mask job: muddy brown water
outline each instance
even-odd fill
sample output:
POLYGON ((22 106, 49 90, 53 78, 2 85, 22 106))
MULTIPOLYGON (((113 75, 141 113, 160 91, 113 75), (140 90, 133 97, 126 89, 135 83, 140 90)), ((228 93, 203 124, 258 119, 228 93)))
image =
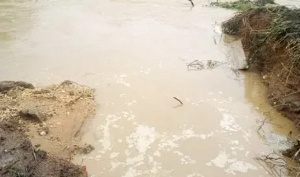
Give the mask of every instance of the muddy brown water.
POLYGON ((227 63, 228 54, 225 45, 221 39, 219 24, 233 15, 233 11, 204 6, 209 2, 195 1, 196 5, 192 10, 188 1, 180 0, 168 0, 164 1, 154 0, 103 0, 99 1, 93 0, 84 1, 78 0, 55 0, 15 1, 5 0, 0 2, 0 80, 24 80, 40 86, 60 82, 67 79, 96 88, 99 107, 97 115, 86 127, 83 141, 96 147, 92 153, 74 158, 74 163, 86 165, 90 175, 96 177, 135 177, 139 176, 160 177, 170 176, 183 177, 248 176, 270 176, 253 158, 289 147, 289 139, 286 135, 291 131, 296 132, 291 122, 283 118, 269 106, 264 98, 265 91, 257 75, 233 71, 227 63), (225 64, 213 69, 204 69, 200 71, 187 71, 187 64, 195 60, 209 60, 218 61, 225 64), (261 131, 256 131, 266 117, 267 120, 261 131), (174 96, 184 103, 181 107, 174 96))

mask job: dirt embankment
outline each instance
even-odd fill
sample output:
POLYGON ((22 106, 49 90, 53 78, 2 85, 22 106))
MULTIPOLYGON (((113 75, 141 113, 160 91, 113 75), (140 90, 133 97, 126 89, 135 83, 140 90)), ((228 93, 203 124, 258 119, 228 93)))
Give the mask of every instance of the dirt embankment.
MULTIPOLYGON (((260 73, 268 89, 268 99, 271 105, 284 115, 294 121, 297 126, 300 126, 300 9, 291 9, 286 7, 275 5, 267 5, 248 9, 237 14, 231 19, 223 23, 223 29, 224 33, 237 36, 241 38, 246 56, 250 66, 250 70, 260 73)), ((299 148, 295 148, 293 151, 288 153, 289 157, 295 155, 299 148)))
POLYGON ((94 148, 90 145, 83 145, 79 143, 82 127, 88 118, 94 116, 96 105, 94 98, 94 91, 89 88, 70 81, 65 81, 58 85, 54 85, 43 88, 35 88, 30 83, 6 81, 0 83, 0 176, 7 177, 23 176, 44 177, 63 177, 74 176, 83 177, 88 175, 84 167, 73 165, 69 161, 75 153, 88 153, 94 148))

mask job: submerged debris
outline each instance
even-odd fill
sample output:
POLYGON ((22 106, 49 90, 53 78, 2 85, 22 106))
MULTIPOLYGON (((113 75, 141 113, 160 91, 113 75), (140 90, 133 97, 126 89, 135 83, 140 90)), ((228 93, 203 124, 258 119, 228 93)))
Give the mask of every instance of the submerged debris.
POLYGON ((300 161, 300 141, 298 140, 294 146, 292 147, 294 148, 289 149, 284 151, 283 154, 288 157, 292 158, 298 161, 300 161))
POLYGON ((94 146, 93 146, 89 144, 86 144, 83 146, 74 145, 73 152, 75 154, 88 154, 90 153, 95 149, 94 146))
POLYGON ((192 70, 197 70, 212 69, 216 68, 226 63, 224 62, 223 62, 212 60, 196 60, 192 61, 193 62, 187 64, 187 67, 189 71, 192 70))
POLYGON ((266 171, 267 169, 268 174, 270 174, 275 177, 292 176, 298 176, 300 169, 300 167, 296 166, 293 165, 291 161, 289 161, 282 156, 282 155, 275 153, 270 153, 270 154, 259 156, 261 157, 256 157, 255 159, 266 171))

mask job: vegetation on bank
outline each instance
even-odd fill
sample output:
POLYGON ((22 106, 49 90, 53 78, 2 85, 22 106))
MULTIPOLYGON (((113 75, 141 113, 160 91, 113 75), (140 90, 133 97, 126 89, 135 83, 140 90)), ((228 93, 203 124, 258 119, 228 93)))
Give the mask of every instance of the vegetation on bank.
MULTIPOLYGON (((266 84, 268 89, 268 99, 271 105, 284 115, 294 121, 296 125, 300 127, 300 9, 296 8, 289 8, 278 5, 269 5, 264 2, 252 2, 242 0, 232 3, 218 3, 217 6, 240 10, 235 16, 222 24, 222 29, 225 34, 234 35, 241 38, 244 50, 251 70, 259 72, 262 76, 263 80, 266 84)), ((300 162, 300 140, 297 145, 286 153, 285 154, 300 162)), ((297 166, 297 174, 300 171, 297 166)))
POLYGON ((250 67, 258 69, 266 79, 269 89, 269 99, 272 105, 283 113, 288 117, 300 124, 300 9, 291 9, 281 6, 276 6, 270 7, 262 6, 260 7, 243 11, 237 14, 231 19, 223 23, 223 30, 225 34, 236 35, 241 36, 243 45, 250 67))

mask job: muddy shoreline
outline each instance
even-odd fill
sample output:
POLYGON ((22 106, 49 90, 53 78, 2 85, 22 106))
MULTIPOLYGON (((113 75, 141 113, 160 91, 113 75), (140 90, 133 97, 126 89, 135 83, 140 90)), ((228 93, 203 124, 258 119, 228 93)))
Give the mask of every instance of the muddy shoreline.
MULTIPOLYGON (((264 6, 259 6, 242 11, 227 21, 223 23, 223 31, 227 34, 236 36, 241 39, 248 63, 250 67, 249 72, 254 72, 260 74, 263 82, 267 87, 267 99, 272 106, 284 116, 294 121, 295 125, 299 128, 300 118, 299 109, 300 111, 300 97, 299 92, 300 88, 299 83, 299 74, 300 68, 299 61, 300 45, 299 41, 300 37, 299 25, 300 13, 300 9, 294 8, 290 9, 286 7, 277 5, 268 5, 264 6)), ((283 153, 284 155, 295 158, 299 162, 299 142, 296 142, 296 145, 291 149, 283 153)))
POLYGON ((35 176, 39 177, 44 176, 74 176, 83 177, 88 175, 85 167, 75 165, 69 162, 75 154, 81 153, 85 154, 90 152, 94 149, 92 145, 81 144, 81 129, 88 119, 94 116, 96 105, 94 98, 94 90, 85 86, 80 85, 71 81, 65 81, 58 85, 53 85, 41 88, 35 88, 32 84, 24 82, 4 81, 0 83, 0 145, 0 176, 8 177, 17 176, 35 176))

